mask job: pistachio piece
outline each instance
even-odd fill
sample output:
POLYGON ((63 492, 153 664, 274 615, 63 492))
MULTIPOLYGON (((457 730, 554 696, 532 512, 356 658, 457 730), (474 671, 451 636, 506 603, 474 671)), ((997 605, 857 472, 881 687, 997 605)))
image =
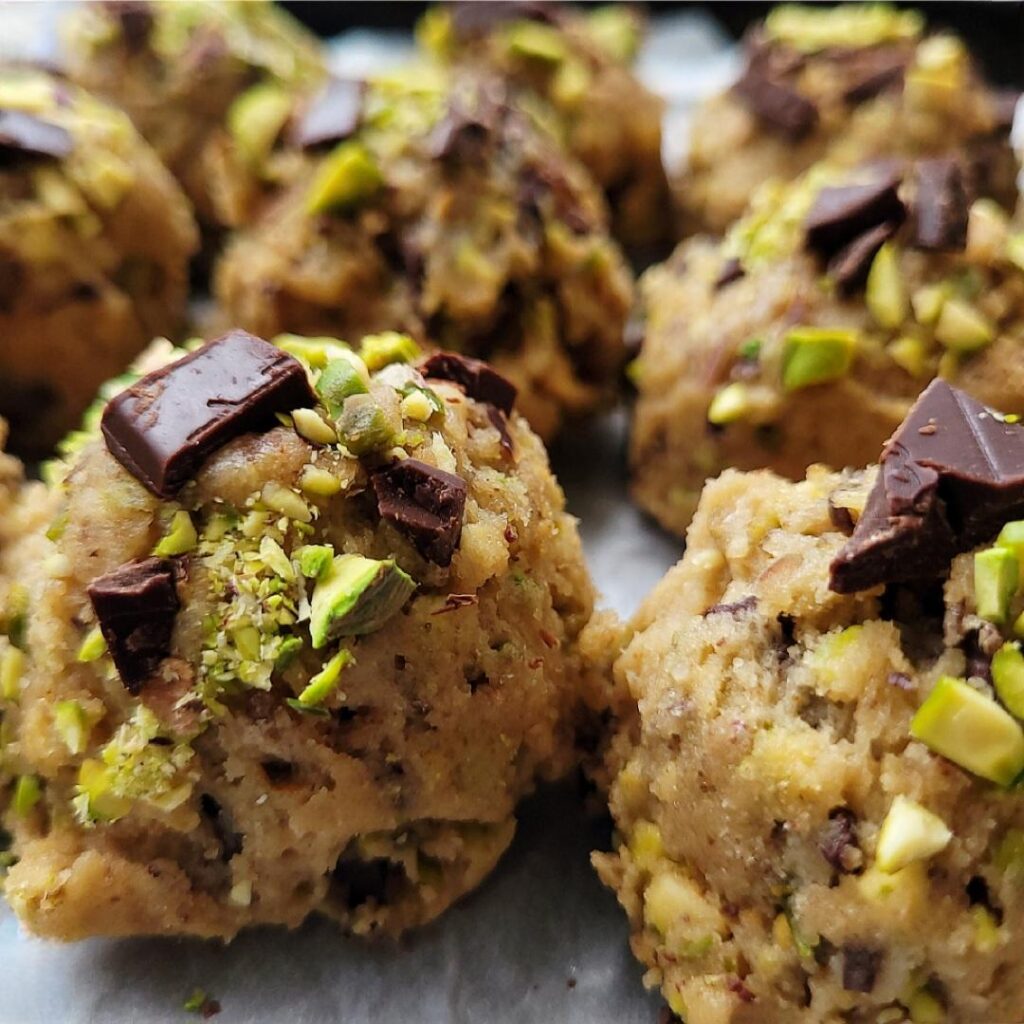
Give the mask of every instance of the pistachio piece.
POLYGON ((1014 718, 994 701, 970 686, 962 679, 943 675, 913 717, 910 729, 911 736, 968 771, 1002 786, 1009 786, 1024 768, 1024 732, 1014 718))
POLYGON ((346 343, 331 337, 309 337, 292 334, 279 334, 272 339, 274 345, 299 359, 314 370, 322 370, 332 358, 346 358, 359 359, 346 343))
POLYGON ((1015 873, 1019 878, 1024 879, 1024 830, 1016 828, 1009 828, 1001 839, 995 849, 993 859, 995 866, 1004 873, 1015 873))
POLYGON ((311 185, 306 198, 306 210, 310 214, 345 210, 358 205, 372 197, 383 186, 384 179, 376 161, 363 144, 356 140, 346 140, 338 145, 323 161, 311 185))
POLYGON ((997 624, 1005 623, 1008 614, 1010 602, 1017 588, 1019 576, 1019 563, 1013 551, 997 546, 976 553, 974 557, 974 582, 976 610, 979 616, 997 624))
POLYGON ((170 557, 184 554, 194 549, 198 540, 197 533, 188 512, 180 509, 173 516, 167 532, 154 548, 152 554, 158 557, 170 557))
POLYGON ((550 65, 559 64, 566 56, 565 44, 558 30, 550 26, 533 21, 521 20, 510 25, 505 34, 505 43, 510 54, 517 57, 550 65))
POLYGON ((337 436, 333 428, 313 409, 303 408, 293 410, 291 415, 295 430, 300 436, 314 444, 328 445, 333 443, 337 440, 337 436))
POLYGON ((257 167, 261 165, 272 149, 290 114, 292 102, 286 90, 277 83, 266 81, 252 86, 236 98, 229 108, 226 117, 227 128, 243 160, 250 166, 257 167))
POLYGON ((20 775, 16 781, 11 802, 12 811, 19 817, 24 817, 28 815, 38 802, 41 796, 41 786, 38 778, 34 775, 20 775))
POLYGON ((302 497, 293 490, 275 481, 269 481, 264 485, 259 498, 267 508, 300 523, 309 523, 312 518, 312 512, 302 497))
POLYGON ((894 246, 890 243, 884 243, 873 260, 868 274, 865 297, 869 310, 876 321, 881 327, 892 330, 900 326, 907 314, 907 297, 894 246))
POLYGON ((713 397, 707 412, 707 421, 715 425, 724 425, 742 419, 750 407, 750 400, 748 388, 742 382, 733 382, 719 389, 713 397))
POLYGON ((332 563, 334 552, 332 545, 308 545, 301 548, 298 553, 299 566, 301 574, 307 578, 318 580, 325 576, 332 563))
POLYGON ((312 677, 297 699, 300 704, 313 707, 321 705, 326 698, 336 689, 342 671, 346 666, 354 661, 350 651, 346 649, 341 649, 325 664, 321 671, 312 677))
POLYGON ((913 377, 923 377, 927 372, 927 352, 925 344, 920 338, 905 336, 896 339, 887 346, 886 350, 893 362, 913 377))
POLYGON ((893 802, 879 831, 876 852, 876 863, 879 869, 887 873, 895 873, 914 861, 927 859, 944 849, 952 839, 952 833, 940 817, 914 801, 902 795, 898 795, 893 802))
POLYGON ((1019 565, 1019 580, 1024 580, 1024 519, 1007 523, 1002 528, 996 540, 996 546, 1011 551, 1017 557, 1019 565))
POLYGON ((1005 251, 1006 259, 1020 269, 1024 271, 1024 231, 1010 236, 1006 243, 1005 251))
POLYGON ((340 492, 342 488, 342 481, 328 470, 308 463, 302 470, 299 480, 299 487, 304 493, 316 497, 330 497, 340 492))
POLYGON ((369 370, 375 372, 392 363, 408 363, 417 358, 421 353, 420 347, 410 336, 396 332, 385 332, 378 334, 363 337, 360 346, 360 355, 369 370))
POLYGON ((920 989, 911 996, 907 1007, 912 1024, 943 1024, 946 1020, 946 1014, 944 1008, 937 998, 926 989, 920 989))
POLYGON ((340 413, 346 399, 357 394, 367 394, 369 375, 365 365, 359 357, 352 353, 352 357, 333 358, 326 364, 315 385, 315 390, 332 416, 336 418, 340 413))
POLYGON ((318 650, 337 637, 361 635, 376 631, 393 615, 403 607, 416 588, 415 582, 391 559, 380 561, 353 554, 344 554, 334 558, 329 568, 316 582, 311 600, 310 631, 313 648, 318 650))
POLYGON ((99 821, 114 821, 126 815, 131 810, 131 799, 113 793, 114 771, 111 767, 93 759, 87 759, 80 765, 76 789, 77 795, 73 801, 77 818, 84 823, 99 821))
POLYGON ((385 411, 370 395, 353 395, 345 401, 338 423, 339 434, 346 447, 358 458, 387 449, 395 443, 396 430, 385 411))
POLYGON ((21 680, 26 666, 26 656, 22 650, 13 646, 7 646, 0 660, 0 694, 5 700, 16 701, 20 698, 21 680))
POLYGON ((855 329, 841 328, 800 327, 792 330, 785 337, 782 356, 782 382, 785 390, 790 391, 838 379, 849 371, 859 342, 859 334, 855 329))
POLYGON ((56 702, 54 709, 54 723, 67 749, 73 754, 81 754, 86 747, 91 725, 80 703, 74 700, 56 702))
POLYGON ((76 660, 83 663, 93 662, 103 656, 107 650, 106 641, 100 629, 97 625, 86 635, 80 645, 76 656, 76 660))
POLYGON ((944 302, 935 325, 935 338, 948 349, 958 352, 973 352, 988 345, 994 338, 993 328, 985 316, 966 301, 952 296, 944 302))
POLYGON ((885 4, 884 3, 838 5, 834 7, 815 7, 799 4, 782 4, 771 10, 765 19, 764 28, 769 38, 782 42, 804 53, 812 53, 833 47, 854 49, 920 37, 925 23, 920 13, 912 10, 898 10, 885 4))
POLYGON ((637 19, 633 12, 625 5, 617 3, 601 6, 587 13, 584 29, 593 42, 611 58, 621 63, 631 63, 636 56, 640 43, 640 33, 637 19))
POLYGON ((911 304, 916 320, 923 325, 930 326, 937 322, 948 294, 948 288, 942 284, 921 286, 911 296, 911 304))
POLYGON ((997 695, 1005 707, 1017 718, 1024 719, 1024 657, 1020 643, 1013 642, 1004 644, 994 655, 991 664, 992 679, 997 695))

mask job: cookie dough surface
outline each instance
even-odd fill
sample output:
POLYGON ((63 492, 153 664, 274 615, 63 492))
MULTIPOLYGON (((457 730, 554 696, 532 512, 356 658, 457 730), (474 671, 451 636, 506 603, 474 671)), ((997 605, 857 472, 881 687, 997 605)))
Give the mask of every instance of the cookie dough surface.
MULTIPOLYGON (((254 419, 249 402, 194 406, 214 420, 239 408, 260 431, 227 437, 182 479, 174 461, 152 463, 142 445, 180 429, 163 414, 185 396, 171 377, 116 397, 103 422, 113 449, 91 428, 69 442, 74 452, 54 471, 62 500, 33 580, 28 643, 32 658, 15 699, 5 702, 8 818, 18 861, 6 879, 6 896, 30 931, 49 937, 170 933, 228 937, 257 922, 296 926, 313 910, 330 914, 353 932, 395 934, 431 919, 484 878, 513 837, 515 804, 540 780, 561 776, 576 762, 575 735, 587 696, 577 637, 590 616, 593 597, 575 529, 539 441, 510 406, 508 385, 480 366, 452 361, 411 366, 411 340, 394 335, 363 340, 362 356, 329 339, 283 339, 299 360, 237 333, 229 337, 233 379, 249 379, 253 350, 268 368, 261 400, 272 390, 287 407, 309 368, 319 395, 277 419, 254 419), (159 396, 147 423, 130 412, 139 395, 159 396)), ((216 342, 194 352, 192 394, 217 374, 216 342)), ((149 370, 182 352, 152 352, 149 370)))
POLYGON ((556 125, 567 146, 607 194, 613 215, 613 234, 629 249, 656 245, 668 238, 668 190, 661 157, 662 101, 643 86, 630 67, 644 34, 641 18, 631 5, 608 5, 585 14, 570 4, 550 3, 457 2, 434 8, 422 20, 418 34, 422 46, 444 62, 486 68, 511 84, 523 105, 556 125))
POLYGON ((555 139, 510 103, 505 86, 495 80, 419 66, 368 82, 360 98, 358 116, 325 132, 327 140, 292 155, 288 183, 252 225, 237 234, 216 268, 215 292, 227 320, 266 336, 285 331, 343 336, 398 327, 434 344, 488 359, 519 388, 519 409, 542 438, 553 436, 564 418, 591 412, 613 399, 623 355, 622 333, 632 299, 632 281, 617 246, 608 236, 606 205, 583 168, 560 148, 555 139))
POLYGON ((270 108, 286 106, 290 97, 316 86, 325 76, 318 41, 284 11, 267 0, 178 0, 168 3, 139 0, 118 0, 112 3, 83 4, 70 14, 64 26, 64 51, 70 77, 127 112, 135 124, 182 185, 203 223, 210 228, 233 222, 235 204, 229 178, 244 173, 238 162, 230 125, 249 101, 243 97, 270 98, 270 108))
POLYGON ((858 467, 870 463, 924 385, 938 374, 996 407, 1024 413, 1024 237, 990 198, 969 205, 969 170, 947 161, 924 161, 890 178, 890 166, 870 166, 852 171, 821 164, 791 185, 770 184, 758 193, 748 213, 719 244, 701 236, 683 243, 666 263, 649 270, 640 283, 645 326, 643 346, 631 374, 638 390, 630 452, 634 498, 667 528, 682 535, 690 521, 704 481, 728 466, 750 469, 765 467, 797 480, 811 463, 858 467), (958 214, 945 241, 928 236, 932 198, 945 194, 958 214), (840 206, 852 198, 848 219, 835 217, 837 237, 809 227, 833 200, 840 206), (874 196, 857 214, 858 197, 874 196), (932 188, 938 171, 948 187, 932 188), (883 183, 899 180, 895 195, 883 183))
MULTIPOLYGON (((611 807, 617 830, 613 853, 594 855, 600 876, 615 891, 630 920, 633 950, 672 1008, 689 1024, 837 1024, 842 1021, 946 1021, 952 1024, 1020 1020, 1021 961, 1017 953, 1024 924, 1021 847, 1024 805, 1019 795, 940 756, 918 737, 922 706, 951 676, 1009 731, 1015 768, 1024 763, 1019 725, 992 694, 993 653, 1014 643, 1012 620, 1024 607, 1020 591, 1010 598, 1006 621, 998 625, 980 615, 972 553, 960 555, 937 581, 918 587, 890 585, 842 596, 829 589, 830 564, 848 540, 843 530, 859 518, 877 470, 835 474, 816 466, 797 484, 767 472, 727 472, 707 486, 689 533, 686 555, 650 596, 635 620, 633 639, 615 666, 616 683, 631 692, 639 710, 623 719, 614 745, 611 807)), ((984 755, 990 738, 977 734, 965 744, 984 755)))
POLYGON ((688 167, 675 186, 687 231, 723 232, 747 207, 751 193, 767 179, 791 180, 822 158, 849 165, 876 158, 958 154, 975 163, 988 182, 990 193, 1009 203, 1014 195, 1015 161, 1007 140, 1016 96, 993 89, 981 78, 962 42, 955 35, 926 33, 923 17, 914 10, 898 10, 879 4, 843 4, 827 9, 785 4, 774 9, 763 24, 752 30, 746 41, 746 66, 734 88, 701 104, 692 123, 688 167))
POLYGON ((148 145, 137 134, 125 115, 59 78, 32 68, 0 68, 0 110, 6 139, 0 181, 0 262, 3 284, 0 303, 0 412, 10 420, 12 449, 39 458, 75 423, 103 380, 121 371, 154 335, 177 330, 185 310, 188 262, 196 246, 196 231, 186 199, 148 145))

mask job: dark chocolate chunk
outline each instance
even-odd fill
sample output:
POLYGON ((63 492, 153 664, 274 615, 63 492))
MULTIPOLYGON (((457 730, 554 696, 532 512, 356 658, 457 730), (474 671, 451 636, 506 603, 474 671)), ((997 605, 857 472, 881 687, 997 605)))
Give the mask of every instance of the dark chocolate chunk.
POLYGON ((894 234, 897 226, 894 222, 888 222, 870 229, 857 237, 841 249, 828 263, 827 272, 834 282, 839 295, 850 295, 865 284, 871 264, 882 245, 894 234))
POLYGON ((726 260, 721 269, 718 276, 715 281, 713 287, 716 291, 721 289, 745 276, 745 271, 738 258, 733 257, 726 260))
POLYGON ((756 611, 758 604, 756 595, 748 595, 739 601, 728 603, 718 603, 708 608, 704 613, 704 618, 717 614, 728 614, 734 617, 739 617, 747 613, 756 611))
POLYGON ((490 32, 504 23, 515 20, 531 20, 556 25, 561 19, 558 3, 544 0, 457 0, 446 5, 451 17, 451 25, 455 36, 461 40, 477 38, 490 32))
POLYGON ((952 158, 942 158, 918 162, 916 174, 917 188, 914 208, 912 244, 921 249, 933 251, 962 251, 966 245, 970 201, 960 164, 952 158))
POLYGON ((793 87, 763 72, 753 63, 733 87, 733 92, 752 112, 769 126, 796 141, 812 131, 818 125, 819 115, 816 105, 793 87))
POLYGON ((888 223, 901 224, 905 216, 905 208, 898 194, 899 179, 891 175, 869 183, 823 188, 817 196, 804 224, 807 247, 826 259, 830 259, 843 248, 872 228, 888 223))
POLYGON ((107 0, 104 6, 118 21, 127 48, 131 51, 138 51, 144 48, 148 41, 154 24, 154 17, 150 3, 145 0, 107 0))
POLYGON ((892 88, 901 87, 910 56, 908 48, 872 47, 850 51, 841 62, 846 78, 846 84, 843 93, 844 100, 851 104, 859 104, 871 99, 892 88))
POLYGON ((363 82, 349 79, 332 78, 321 92, 316 96, 292 129, 291 138, 294 144, 303 149, 313 149, 338 143, 352 136, 360 126, 365 91, 363 82))
POLYGON ((490 404, 507 415, 511 413, 517 393, 514 385, 490 367, 486 362, 450 352, 440 352, 429 357, 419 368, 424 377, 451 381, 461 386, 470 398, 490 404))
POLYGON ((971 397, 938 378, 925 390, 883 450, 878 477, 854 533, 830 564, 830 589, 844 594, 884 584, 931 579, 944 575, 953 556, 992 538, 1006 521, 1024 516, 1024 424, 1009 423, 971 397))
POLYGON ((304 367, 295 358, 267 342, 238 329, 143 378, 110 401, 104 411, 101 426, 109 450, 124 467, 158 497, 170 498, 191 478, 209 455, 243 433, 269 429, 276 424, 275 413, 316 404, 304 367))
POLYGON ((179 604, 173 563, 169 559, 149 558, 140 561, 128 563, 92 581, 87 588, 103 637, 124 685, 132 694, 136 694, 170 652, 171 638, 179 604))
POLYGON ((72 136, 65 128, 24 112, 15 110, 0 110, 0 163, 19 156, 46 157, 61 159, 68 156, 73 150, 74 144, 72 136))
POLYGON ((463 479, 415 459, 406 459, 371 474, 371 482, 380 516, 391 523, 411 541, 423 557, 441 566, 449 566, 460 540, 466 496, 466 485, 463 479))
POLYGON ((850 873, 860 866, 861 858, 855 826, 856 818, 850 810, 844 807, 839 807, 830 812, 828 823, 822 831, 819 843, 819 849, 826 861, 836 870, 843 873, 850 873))
POLYGON ((843 961, 843 988, 848 991, 869 993, 873 990, 882 959, 882 952, 866 947, 852 944, 842 947, 843 961))

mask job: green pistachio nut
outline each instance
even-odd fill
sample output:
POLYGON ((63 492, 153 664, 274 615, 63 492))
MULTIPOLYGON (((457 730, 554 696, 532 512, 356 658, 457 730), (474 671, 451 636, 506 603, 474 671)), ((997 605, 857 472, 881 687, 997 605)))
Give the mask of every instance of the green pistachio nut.
POLYGON ((313 180, 306 198, 306 210, 310 214, 347 210, 360 205, 375 195, 384 183, 384 178, 376 161, 363 144, 357 140, 346 140, 338 145, 322 162, 313 180))
POLYGON ((297 699, 299 703, 308 706, 319 706, 336 688, 341 676, 342 670, 355 660, 347 649, 341 649, 323 666, 322 670, 311 678, 308 684, 299 695, 297 699))
POLYGON ((785 337, 782 355, 782 385, 787 392, 843 378, 850 371, 859 342, 859 334, 855 329, 837 328, 802 327, 791 330, 785 337))
POLYGON ((987 318, 968 302, 956 297, 950 297, 943 303, 934 330, 936 339, 949 350, 960 353, 973 352, 986 346, 995 338, 994 330, 987 318))
POLYGON ((952 839, 952 833, 940 817, 916 802, 902 795, 897 795, 879 831, 876 850, 876 863, 879 869, 887 873, 895 873, 914 861, 927 859, 942 851, 952 839))
POLYGON ((1010 236, 1007 240, 1005 251, 1006 259, 1011 263, 1021 270, 1024 270, 1024 231, 1010 236))
POLYGON ((1005 707, 1017 718, 1024 719, 1024 656, 1019 642, 1012 642, 1004 644, 994 655, 991 664, 992 679, 998 697, 1005 707))
POLYGON ((273 344, 297 358, 310 368, 316 370, 322 370, 331 359, 355 356, 350 346, 336 338, 322 336, 310 337, 292 334, 281 334, 273 337, 273 344))
POLYGON ((628 64, 635 59, 641 40, 640 26, 637 18, 628 5, 620 3, 598 7, 587 14, 584 24, 584 28, 588 36, 611 58, 621 63, 628 64))
POLYGON ((505 45, 512 56, 548 65, 556 65, 565 59, 567 52, 565 43, 560 32, 552 26, 532 21, 522 20, 510 24, 505 33, 505 45))
POLYGON ((338 421, 338 429, 341 439, 347 448, 356 456, 360 458, 387 449, 395 443, 397 435, 395 426, 382 408, 368 395, 354 395, 346 400, 338 421))
POLYGON ((924 342, 919 338, 908 336, 904 336, 895 339, 887 346, 886 351, 895 364, 913 377, 924 377, 928 370, 927 353, 927 348, 924 342))
POLYGON ((1006 523, 1001 530, 996 541, 996 546, 1011 551, 1017 557, 1020 571, 1019 576, 1019 581, 1024 581, 1024 520, 1006 523))
POLYGON ((835 47, 856 49, 918 38, 923 31, 924 21, 920 13, 912 10, 899 10, 885 3, 862 3, 820 7, 798 4, 782 4, 770 11, 763 26, 768 37, 805 53, 812 53, 835 47))
POLYGON ((355 356, 359 361, 358 365, 352 358, 334 358, 325 366, 316 383, 315 389, 333 418, 339 416, 346 399, 354 395, 367 393, 368 375, 367 369, 359 357, 355 356))
POLYGON ((54 723, 67 749, 73 754, 79 754, 83 752, 87 744, 91 726, 83 708, 79 702, 74 700, 58 701, 54 706, 54 723))
POLYGON ((238 96, 228 110, 226 121, 229 133, 242 158, 249 166, 259 167, 270 153, 291 112, 292 102, 288 92, 279 84, 268 81, 256 84, 238 96))
POLYGON ((947 1017, 944 1007, 937 997, 926 989, 920 989, 911 996, 908 1002, 907 1007, 912 1024, 945 1024, 947 1017))
POLYGON ((319 649, 338 637, 368 634, 381 628, 388 619, 402 608, 416 589, 415 581, 390 559, 381 561, 345 553, 334 558, 329 569, 315 584, 311 601, 310 632, 313 648, 319 649))
POLYGON ((300 571, 304 577, 317 580, 323 577, 331 566, 335 551, 331 545, 308 545, 301 548, 298 553, 300 571))
POLYGON ((900 326, 907 315, 908 307, 908 300, 895 249, 892 243, 885 243, 879 250, 872 263, 867 279, 865 296, 868 307, 876 322, 882 327, 888 330, 894 330, 900 326))
POLYGON ((976 610, 979 616, 1000 625, 1006 621, 1011 600, 1016 591, 1019 578, 1019 562, 1014 552, 1002 547, 996 546, 976 553, 974 557, 974 582, 976 610))
POLYGON ((968 685, 963 679, 942 676, 915 714, 910 727, 911 736, 971 773, 1002 786, 1009 786, 1024 769, 1024 731, 1015 719, 996 702, 968 685))
POLYGON ((1024 880, 1024 830, 1017 828, 1009 828, 1002 837, 995 849, 993 859, 994 864, 1002 873, 1014 873, 1020 880, 1024 880))
POLYGON ((750 409, 750 399, 749 390, 746 385, 740 382, 733 382, 719 389, 713 397, 707 412, 707 419, 709 423, 716 425, 725 425, 742 419, 750 409))
POLYGON ((364 337, 360 345, 360 355, 370 372, 375 372, 392 363, 407 363, 416 359, 421 353, 420 347, 410 336, 395 332, 386 332, 364 337))
POLYGON ((153 555, 160 557, 170 557, 184 554, 194 549, 198 540, 197 533, 188 512, 181 510, 174 513, 167 532, 153 549, 153 555))
POLYGON ((42 792, 40 782, 36 775, 20 775, 16 781, 11 802, 12 811, 19 817, 26 817, 39 801, 42 792))
POLYGON ((4 700, 16 701, 20 698, 21 684, 27 661, 25 653, 20 649, 12 645, 7 645, 0 657, 0 695, 4 700))
POLYGON ((932 326, 937 322, 950 289, 944 284, 922 286, 914 291, 911 297, 911 304, 915 318, 921 325, 932 326))

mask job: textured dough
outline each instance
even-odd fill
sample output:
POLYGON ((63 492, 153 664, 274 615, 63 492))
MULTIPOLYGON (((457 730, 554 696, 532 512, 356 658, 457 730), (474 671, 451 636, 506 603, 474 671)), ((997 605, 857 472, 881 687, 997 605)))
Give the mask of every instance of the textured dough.
MULTIPOLYGON (((538 439, 516 413, 508 420, 509 456, 491 410, 449 382, 429 382, 445 413, 404 421, 404 433, 386 458, 410 455, 463 477, 468 490, 461 542, 448 569, 425 560, 403 534, 378 518, 367 485, 368 466, 337 446, 313 446, 289 426, 239 438, 210 458, 175 503, 158 501, 88 433, 77 438, 60 491, 63 503, 31 581, 30 666, 17 707, 8 707, 5 770, 39 779, 43 797, 28 813, 7 815, 19 860, 8 876, 5 893, 21 920, 36 934, 69 940, 97 934, 176 933, 227 937, 256 922, 296 926, 313 910, 330 914, 354 932, 395 934, 431 919, 485 876, 513 837, 515 805, 539 780, 561 777, 576 763, 575 733, 600 693, 584 670, 577 637, 591 614, 593 595, 574 524, 538 439), (354 657, 316 715, 288 706, 337 648, 311 651, 302 605, 301 575, 283 588, 300 619, 292 626, 268 602, 283 578, 259 554, 268 537, 290 553, 301 544, 331 543, 336 551, 396 561, 419 585, 414 596, 376 631, 345 643, 354 657), (134 699, 107 658, 82 662, 77 655, 95 620, 85 587, 98 575, 150 553, 179 509, 189 510, 200 539, 188 558, 170 657, 134 699), (310 529, 261 503, 274 483, 315 510, 310 529), (58 701, 77 701, 87 725, 74 754, 55 716, 58 701), (332 497, 317 497, 296 483, 311 463, 333 474, 342 489, 332 497), (82 764, 119 765, 100 797, 81 799, 82 764), (273 668, 284 636, 305 637, 305 645, 287 668, 273 668), (258 661, 242 642, 246 622, 259 624, 258 661)), ((422 380, 410 366, 392 364, 373 379, 371 392, 397 416, 396 388, 422 380)))
POLYGON ((822 165, 791 185, 767 185, 721 244, 700 236, 683 243, 667 262, 648 271, 640 282, 645 326, 642 350, 632 373, 637 389, 630 453, 634 498, 666 528, 683 535, 705 480, 729 466, 747 469, 766 467, 796 480, 816 461, 840 468, 871 463, 918 393, 938 373, 993 407, 1024 413, 1024 266, 1013 262, 1008 242, 1016 230, 990 200, 979 200, 971 209, 966 251, 958 253, 923 252, 912 248, 910 220, 892 242, 904 294, 904 312, 897 326, 881 327, 866 301, 864 288, 842 298, 824 275, 820 260, 803 249, 802 221, 822 185, 859 181, 864 172, 848 172, 822 165), (836 380, 788 391, 782 386, 781 367, 786 335, 795 327, 809 326, 857 330, 860 339, 852 369, 836 380), (957 357, 935 339, 935 323, 920 323, 911 300, 921 287, 939 285, 982 312, 992 328, 993 341, 975 352, 957 357), (712 425, 707 419, 712 399, 730 384, 740 384, 747 409, 734 421, 712 425), (920 341, 920 364, 909 372, 892 343, 907 337, 920 341), (729 257, 739 256, 746 275, 720 288, 716 283, 729 257), (744 345, 756 340, 757 357, 746 358, 744 345))
POLYGON ((612 399, 623 355, 622 333, 632 300, 632 281, 619 251, 607 234, 605 205, 585 171, 523 113, 508 104, 504 87, 491 79, 451 78, 436 69, 418 67, 368 83, 361 130, 344 145, 361 146, 384 179, 380 188, 345 210, 312 214, 307 206, 310 189, 332 154, 310 155, 288 169, 292 181, 251 226, 237 233, 216 269, 215 292, 228 321, 266 337, 285 331, 346 337, 397 327, 438 345, 486 358, 520 388, 519 409, 542 438, 551 438, 566 416, 588 414, 612 399), (480 142, 469 139, 442 157, 437 150, 449 117, 489 124, 480 142))
POLYGON ((629 915, 634 952, 686 1024, 828 1024, 893 1021, 940 1019, 953 1024, 1020 1020, 1024 970, 1018 952, 1024 927, 1024 890, 1019 859, 1004 859, 1002 843, 1024 825, 1024 799, 969 774, 908 736, 910 719, 939 676, 982 672, 963 649, 994 628, 975 615, 971 555, 958 557, 946 579, 924 594, 899 587, 841 596, 828 590, 828 564, 846 538, 830 522, 829 496, 845 507, 862 504, 876 470, 836 475, 816 466, 800 484, 763 472, 727 472, 706 487, 682 559, 651 594, 633 624, 634 636, 615 666, 616 683, 631 692, 639 710, 624 717, 613 745, 611 805, 618 835, 613 853, 595 855, 596 866, 629 915), (878 830, 898 793, 940 816, 954 835, 946 849, 888 876, 874 863, 878 830), (844 970, 871 962, 878 968, 865 993, 844 989, 844 970))
MULTIPOLYGON (((816 105, 820 118, 815 128, 795 140, 763 121, 731 90, 706 100, 696 110, 691 127, 687 169, 674 184, 686 231, 723 232, 747 207, 751 193, 769 178, 787 182, 823 159, 848 164, 886 157, 912 158, 957 153, 974 162, 992 194, 1008 204, 1015 193, 1015 165, 1009 145, 1005 109, 1008 99, 990 87, 973 66, 957 37, 922 35, 860 48, 839 42, 823 50, 803 53, 784 42, 772 39, 761 25, 747 38, 747 60, 773 66, 790 87, 816 105), (908 69, 931 62, 937 39, 958 49, 959 56, 934 84, 902 86, 902 79, 860 103, 843 99, 848 89, 862 79, 865 66, 874 61, 903 61, 908 69)), ((836 15, 857 6, 845 3, 834 9, 836 15)))
POLYGON ((190 259, 198 240, 187 201, 148 145, 137 135, 126 116, 57 77, 27 68, 0 69, 0 105, 59 126, 71 134, 74 146, 66 158, 29 157, 6 159, 0 175, 0 410, 10 421, 13 450, 39 457, 75 424, 102 381, 121 371, 154 335, 175 331, 184 317, 190 259))

